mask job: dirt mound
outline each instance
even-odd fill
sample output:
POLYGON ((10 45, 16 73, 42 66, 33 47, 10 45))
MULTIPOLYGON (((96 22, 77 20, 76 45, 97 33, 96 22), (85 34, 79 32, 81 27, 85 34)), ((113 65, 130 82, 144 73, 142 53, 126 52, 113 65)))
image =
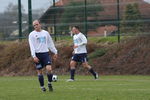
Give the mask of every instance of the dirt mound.
POLYGON ((105 55, 104 56, 93 60, 93 65, 94 63, 95 67, 100 73, 105 74, 133 74, 150 75, 150 52, 149 54, 150 48, 150 36, 146 36, 142 37, 139 37, 122 42, 124 43, 114 45, 112 48, 110 48, 109 52, 105 55), (98 62, 100 63, 97 63, 98 62))
POLYGON ((0 75, 6 75, 4 76, 11 75, 11 76, 18 75, 32 75, 36 73, 34 71, 33 73, 34 66, 33 68, 32 58, 30 56, 29 50, 29 46, 27 42, 18 43, 14 42, 15 43, 10 43, 6 45, 3 45, 2 48, 4 48, 0 50, 0 71, 1 69, 0 75))
MULTIPOLYGON (((115 44, 107 46, 108 51, 105 55, 96 58, 90 59, 90 65, 92 65, 95 70, 101 74, 130 74, 139 75, 137 74, 146 75, 150 75, 150 52, 149 54, 150 48, 150 36, 146 36, 144 37, 138 37, 122 41, 120 44, 115 44)), ((10 76, 23 75, 36 75, 36 71, 31 57, 30 54, 29 46, 27 41, 19 43, 17 42, 5 44, 0 44, 0 70, 0 75, 10 76)), ((57 47, 59 52, 59 55, 57 61, 53 61, 53 65, 54 73, 59 74, 69 74, 69 65, 70 59, 72 55, 72 46, 67 46, 65 43, 64 45, 60 45, 57 47)), ((102 48, 101 46, 95 43, 91 43, 87 45, 89 53, 93 53, 96 49, 97 48, 102 48)), ((83 68, 84 67, 79 67, 80 65, 79 63, 76 73, 81 74, 89 74, 88 71, 83 68)))

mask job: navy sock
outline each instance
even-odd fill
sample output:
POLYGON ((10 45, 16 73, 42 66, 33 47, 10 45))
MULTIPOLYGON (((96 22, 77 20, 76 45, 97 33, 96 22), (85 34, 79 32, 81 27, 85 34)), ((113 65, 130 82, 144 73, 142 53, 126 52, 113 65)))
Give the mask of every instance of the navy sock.
POLYGON ((51 83, 52 81, 53 74, 49 73, 47 73, 48 81, 49 82, 51 83))
POLYGON ((73 79, 74 81, 75 69, 71 69, 70 71, 71 79, 73 79))
POLYGON ((96 77, 96 74, 92 68, 88 70, 90 71, 88 72, 92 73, 93 76, 96 77))
POLYGON ((42 74, 40 74, 39 76, 38 74, 38 79, 41 87, 45 86, 44 85, 44 78, 42 74))

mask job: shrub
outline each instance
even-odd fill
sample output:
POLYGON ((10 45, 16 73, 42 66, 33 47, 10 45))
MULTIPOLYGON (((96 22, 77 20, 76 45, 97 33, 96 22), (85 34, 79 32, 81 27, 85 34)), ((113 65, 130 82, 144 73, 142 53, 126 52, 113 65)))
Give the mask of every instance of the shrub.
POLYGON ((90 60, 91 59, 103 56, 103 54, 104 56, 107 51, 106 49, 102 48, 100 49, 98 49, 94 51, 94 52, 89 55, 90 60))

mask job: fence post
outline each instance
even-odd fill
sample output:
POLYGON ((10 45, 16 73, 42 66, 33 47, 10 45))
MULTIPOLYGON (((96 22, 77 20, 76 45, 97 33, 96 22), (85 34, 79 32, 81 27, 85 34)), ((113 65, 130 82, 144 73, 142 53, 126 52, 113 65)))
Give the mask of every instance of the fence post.
POLYGON ((54 24, 54 40, 57 41, 56 34, 56 17, 55 14, 56 14, 55 10, 56 12, 55 7, 55 0, 53 0, 53 10, 54 8, 53 18, 54 22, 53 20, 54 24))
POLYGON ((118 31, 118 43, 120 43, 120 13, 119 0, 117 0, 117 19, 118 31))
POLYGON ((22 18, 21 5, 21 0, 18 0, 18 19, 19 31, 19 40, 21 40, 22 36, 22 18))
POLYGON ((84 24, 85 34, 87 38, 87 0, 85 0, 84 13, 84 24))
POLYGON ((31 0, 28 0, 28 32, 30 33, 32 30, 32 4, 31 0))

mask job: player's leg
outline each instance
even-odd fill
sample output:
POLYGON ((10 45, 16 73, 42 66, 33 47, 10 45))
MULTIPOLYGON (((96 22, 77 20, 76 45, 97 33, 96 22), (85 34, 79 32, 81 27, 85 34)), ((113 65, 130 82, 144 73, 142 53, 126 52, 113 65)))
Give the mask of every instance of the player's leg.
POLYGON ((42 55, 43 60, 42 58, 41 60, 42 63, 46 68, 48 81, 48 85, 49 91, 53 91, 52 85, 51 81, 52 83, 52 76, 53 76, 52 72, 51 59, 48 52, 44 53, 42 55))
POLYGON ((80 55, 80 60, 82 63, 83 67, 87 68, 92 75, 93 75, 95 79, 98 79, 98 75, 88 63, 87 54, 85 53, 80 55))
POLYGON ((42 68, 43 70, 43 66, 41 62, 41 54, 40 53, 36 53, 37 58, 39 59, 39 63, 35 63, 36 71, 37 69, 38 78, 40 85, 41 88, 44 93, 46 90, 44 86, 44 78, 42 68))
POLYGON ((75 68, 78 60, 78 55, 76 54, 74 54, 70 63, 70 79, 66 80, 69 82, 74 81, 75 72, 75 68))
POLYGON ((75 73, 75 69, 77 62, 73 60, 70 62, 70 79, 74 80, 75 73))
POLYGON ((48 81, 48 85, 49 91, 53 91, 52 84, 52 76, 53 78, 52 70, 52 66, 50 65, 46 65, 47 75, 48 81))
POLYGON ((89 62, 84 62, 82 63, 83 67, 87 68, 92 75, 93 75, 95 79, 98 79, 98 75, 88 63, 89 62))
POLYGON ((42 69, 38 69, 40 70, 37 70, 39 83, 40 83, 40 86, 43 92, 47 91, 46 90, 44 86, 44 77, 42 71, 42 69))

